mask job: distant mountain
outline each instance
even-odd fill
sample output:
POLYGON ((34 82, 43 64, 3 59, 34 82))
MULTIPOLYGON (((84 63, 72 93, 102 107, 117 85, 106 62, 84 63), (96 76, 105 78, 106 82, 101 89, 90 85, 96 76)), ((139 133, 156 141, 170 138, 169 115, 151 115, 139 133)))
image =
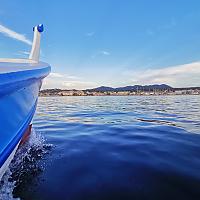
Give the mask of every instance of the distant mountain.
POLYGON ((103 86, 91 89, 86 89, 86 91, 93 92, 111 92, 128 91, 136 91, 140 90, 145 91, 162 90, 170 90, 174 89, 170 86, 165 84, 158 85, 157 84, 153 85, 143 85, 145 86, 139 85, 130 86, 120 87, 115 88, 103 86))
POLYGON ((86 89, 86 91, 93 92, 102 92, 115 91, 115 88, 103 86, 99 87, 91 89, 86 89))
POLYGON ((172 88, 177 91, 186 90, 200 90, 200 87, 187 87, 183 88, 172 88))

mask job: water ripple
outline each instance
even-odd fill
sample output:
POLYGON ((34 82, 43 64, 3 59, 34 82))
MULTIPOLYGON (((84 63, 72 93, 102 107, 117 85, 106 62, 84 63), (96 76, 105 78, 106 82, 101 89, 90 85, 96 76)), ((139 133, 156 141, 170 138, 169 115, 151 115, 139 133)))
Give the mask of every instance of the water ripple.
POLYGON ((24 199, 68 199, 72 200, 77 199, 168 199, 200 199, 200 175, 199 171, 200 167, 200 96, 166 96, 136 97, 48 97, 40 98, 36 115, 34 119, 34 128, 45 136, 48 142, 55 146, 45 160, 47 166, 43 172, 37 175, 37 179, 33 179, 32 183, 19 192, 18 196, 24 199))

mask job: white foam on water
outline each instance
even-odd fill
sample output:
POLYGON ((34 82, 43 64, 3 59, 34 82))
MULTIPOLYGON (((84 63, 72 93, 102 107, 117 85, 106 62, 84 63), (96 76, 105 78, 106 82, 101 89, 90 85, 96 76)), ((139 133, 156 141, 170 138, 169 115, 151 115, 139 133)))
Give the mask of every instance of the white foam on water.
POLYGON ((12 173, 11 172, 9 168, 4 175, 1 181, 0 188, 0 199, 3 200, 20 200, 20 198, 14 198, 12 193, 15 186, 15 181, 9 181, 10 178, 12 173))
MULTIPOLYGON (((40 158, 41 160, 42 155, 46 154, 48 151, 52 146, 52 145, 46 143, 44 138, 41 134, 37 132, 32 128, 32 131, 29 140, 22 146, 20 146, 15 155, 14 158, 10 164, 8 169, 4 175, 0 183, 0 200, 20 200, 20 198, 14 198, 13 195, 13 191, 21 184, 23 184, 23 181, 26 181, 26 176, 30 179, 34 177, 28 177, 30 171, 33 170, 37 171, 38 169, 37 162, 40 158)), ((37 176, 37 172, 35 173, 37 176)))

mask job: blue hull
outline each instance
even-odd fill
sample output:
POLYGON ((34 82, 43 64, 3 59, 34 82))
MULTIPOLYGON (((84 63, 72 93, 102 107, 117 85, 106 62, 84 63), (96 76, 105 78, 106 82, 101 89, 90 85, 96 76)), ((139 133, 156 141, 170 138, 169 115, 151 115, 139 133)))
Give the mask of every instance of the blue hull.
MULTIPOLYGON (((0 73, 0 180, 2 174, 1 169, 21 140, 32 119, 36 109, 37 102, 39 91, 41 87, 43 78, 47 76, 50 71, 50 66, 45 63, 40 63, 35 66, 26 65, 24 70, 18 70, 14 69, 7 72, 0 73)), ((0 66, 4 64, 4 63, 0 63, 0 66)), ((9 63, 6 63, 7 66, 8 64, 10 67, 9 63)))

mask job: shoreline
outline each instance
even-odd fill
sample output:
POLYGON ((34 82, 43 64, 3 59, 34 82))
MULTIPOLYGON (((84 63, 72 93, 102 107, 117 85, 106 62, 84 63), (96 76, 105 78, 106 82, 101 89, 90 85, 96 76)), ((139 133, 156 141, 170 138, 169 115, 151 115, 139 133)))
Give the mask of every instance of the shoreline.
POLYGON ((110 96, 114 97, 115 96, 199 96, 200 94, 160 94, 144 95, 139 94, 131 95, 41 95, 40 93, 39 97, 67 97, 65 96, 70 97, 79 97, 83 96, 84 97, 88 96, 92 97, 96 96, 94 97, 98 96, 100 97, 104 96, 108 96, 106 97, 110 96))
POLYGON ((40 91, 39 95, 42 96, 156 96, 183 95, 200 95, 200 87, 177 88, 173 88, 169 86, 165 85, 152 85, 154 86, 148 85, 150 86, 130 86, 118 88, 114 88, 102 86, 98 88, 82 90, 70 89, 60 89, 56 88, 52 89, 45 89, 40 91))

